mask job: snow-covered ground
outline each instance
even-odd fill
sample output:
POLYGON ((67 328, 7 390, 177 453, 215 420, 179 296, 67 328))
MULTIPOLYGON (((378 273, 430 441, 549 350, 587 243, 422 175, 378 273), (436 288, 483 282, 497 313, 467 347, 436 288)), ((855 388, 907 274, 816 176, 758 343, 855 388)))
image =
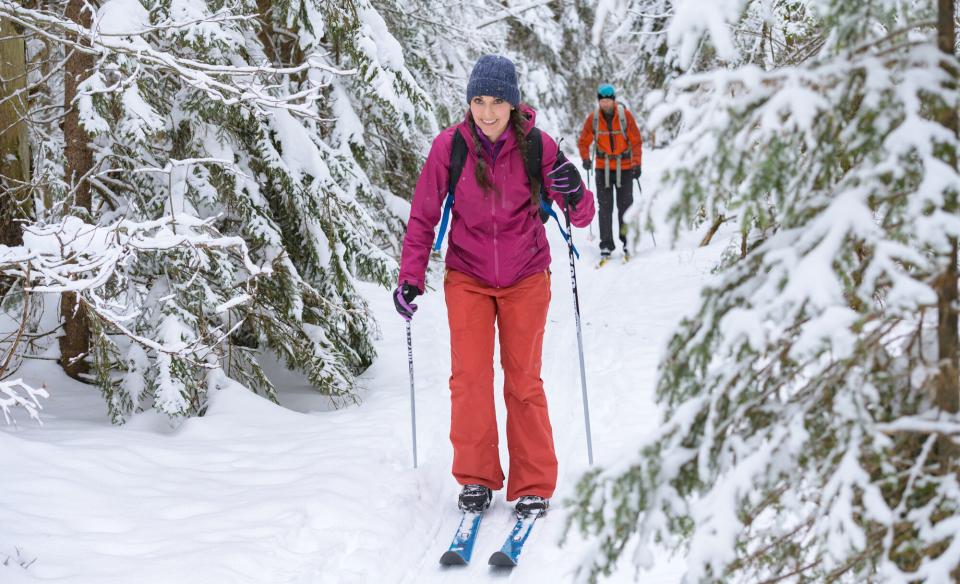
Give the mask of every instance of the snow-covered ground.
MULTIPOLYGON (((0 583, 45 582, 104 584, 238 583, 277 584, 474 582, 492 578, 535 583, 570 582, 584 548, 577 533, 559 548, 566 518, 563 500, 572 496, 578 476, 588 470, 571 289, 565 243, 550 226, 553 255, 553 298, 545 342, 544 373, 560 466, 559 484, 550 515, 537 526, 514 572, 492 571, 485 558, 499 547, 512 525, 512 511, 499 494, 481 529, 473 566, 441 569, 437 562, 457 527, 456 485, 450 474, 448 374, 449 348, 442 289, 423 296, 413 323, 419 468, 412 469, 409 388, 404 321, 394 314, 389 292, 374 286, 363 287, 383 327, 378 359, 363 377, 362 405, 335 411, 294 376, 282 375, 281 407, 238 388, 214 394, 207 414, 172 429, 164 417, 144 413, 122 427, 111 427, 97 389, 67 380, 50 361, 31 361, 20 372, 29 381, 45 383, 52 396, 45 403, 43 428, 21 416, 19 426, 0 428, 0 583)), ((583 229, 575 236, 584 257, 578 264, 586 363, 596 464, 610 464, 632 455, 638 438, 651 430, 660 419, 652 397, 656 365, 672 327, 695 303, 698 291, 724 246, 723 237, 709 248, 697 249, 695 234, 672 250, 654 246, 647 235, 642 252, 629 263, 594 269, 599 251, 583 229)), ((683 559, 664 556, 644 582, 678 582, 683 559)), ((610 582, 633 582, 634 570, 626 561, 610 582)), ((645 182, 659 165, 659 152, 647 154, 645 182)))

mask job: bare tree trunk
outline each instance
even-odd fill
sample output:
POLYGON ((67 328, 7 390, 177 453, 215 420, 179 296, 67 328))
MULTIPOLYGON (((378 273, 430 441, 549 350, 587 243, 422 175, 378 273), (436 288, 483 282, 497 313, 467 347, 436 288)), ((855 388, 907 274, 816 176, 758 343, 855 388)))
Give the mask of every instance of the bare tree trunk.
POLYGON ((25 43, 21 34, 10 20, 2 19, 0 23, 0 168, 0 244, 14 246, 22 244, 22 229, 18 221, 29 216, 29 189, 25 187, 30 178, 30 159, 28 127, 25 122, 27 102, 25 92, 27 78, 25 43))
POLYGON ((716 217, 716 218, 708 231, 701 240, 699 246, 702 247, 709 245, 712 239, 722 225, 724 223, 729 220, 725 215, 721 214, 716 217))
MULTIPOLYGON (((940 370, 938 376, 936 391, 936 403, 941 410, 954 413, 960 410, 960 384, 958 360, 958 273, 957 264, 958 260, 957 239, 951 238, 950 243, 951 249, 948 255, 946 269, 937 282, 938 306, 938 334, 940 370)), ((938 0, 938 49, 953 57, 955 48, 954 0, 938 0)), ((958 462, 958 447, 949 437, 941 437, 938 448, 942 471, 947 472, 956 468, 958 462)), ((946 104, 940 107, 939 122, 956 136, 960 137, 960 126, 956 104, 946 104)), ((957 192, 947 192, 945 196, 944 211, 952 215, 958 212, 957 192)), ((943 66, 952 80, 953 88, 957 87, 958 73, 952 61, 945 61, 943 66)), ((957 151, 950 151, 946 161, 952 168, 957 169, 957 151)))
MULTIPOLYGON (((66 61, 64 81, 64 101, 65 115, 63 128, 65 143, 65 178, 71 189, 66 210, 89 218, 92 208, 90 185, 84 178, 93 166, 92 152, 88 144, 89 138, 79 122, 79 113, 74 101, 80 83, 90 75, 93 65, 92 56, 74 51, 66 61)), ((60 312, 64 322, 64 329, 59 341, 61 356, 61 365, 67 375, 78 379, 89 370, 85 358, 89 352, 90 340, 90 330, 86 312, 74 293, 66 293, 61 296, 60 312)), ((87 28, 92 25, 92 13, 85 6, 84 0, 68 0, 65 10, 65 17, 87 28)))
POLYGON ((273 8, 273 0, 257 0, 258 14, 258 19, 260 23, 258 34, 258 38, 263 46, 267 56, 270 60, 272 66, 279 66, 280 61, 280 57, 272 36, 273 28, 271 20, 271 12, 273 8))

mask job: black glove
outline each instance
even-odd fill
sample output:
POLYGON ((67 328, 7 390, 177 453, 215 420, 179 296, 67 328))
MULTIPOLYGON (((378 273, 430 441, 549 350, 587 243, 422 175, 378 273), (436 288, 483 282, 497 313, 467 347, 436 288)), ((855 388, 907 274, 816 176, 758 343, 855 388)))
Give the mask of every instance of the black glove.
POLYGON ((633 179, 637 179, 641 178, 642 174, 642 167, 640 166, 636 166, 632 168, 633 172, 633 179))
POLYGON ((584 193, 584 187, 583 182, 578 170, 575 167, 566 157, 562 151, 560 151, 550 173, 548 173, 548 177, 552 179, 553 183, 551 188, 553 191, 562 195, 565 203, 569 207, 576 207, 583 197, 584 193))
POLYGON ((582 167, 589 173, 592 169, 592 165, 590 160, 588 159, 583 159, 582 162, 582 167))
POLYGON ((404 283, 397 287, 393 295, 394 304, 397 311, 405 320, 410 321, 418 308, 416 304, 411 303, 421 292, 418 288, 407 283, 404 283))

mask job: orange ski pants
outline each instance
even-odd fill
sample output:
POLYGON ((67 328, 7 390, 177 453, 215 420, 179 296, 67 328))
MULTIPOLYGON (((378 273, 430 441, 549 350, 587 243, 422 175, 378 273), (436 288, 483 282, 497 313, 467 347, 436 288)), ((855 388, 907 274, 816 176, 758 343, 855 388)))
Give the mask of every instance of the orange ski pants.
POLYGON ((497 491, 503 487, 504 474, 500 463, 494 395, 494 324, 499 330, 501 364, 504 372, 504 397, 507 413, 506 430, 509 459, 509 476, 506 499, 511 501, 525 495, 552 496, 556 485, 557 463, 541 373, 543 337, 551 294, 549 271, 532 275, 507 288, 490 287, 460 272, 448 269, 445 279, 445 293, 451 337, 451 425, 450 438, 454 449, 453 475, 460 484, 480 484, 497 491))

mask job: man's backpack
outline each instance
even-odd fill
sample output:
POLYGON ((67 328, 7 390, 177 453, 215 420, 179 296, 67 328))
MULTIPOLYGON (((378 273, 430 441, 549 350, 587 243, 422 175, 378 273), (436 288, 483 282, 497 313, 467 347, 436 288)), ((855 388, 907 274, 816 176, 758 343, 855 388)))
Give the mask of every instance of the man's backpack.
MULTIPOLYGON (((552 209, 552 202, 547 195, 541 171, 543 150, 542 136, 540 130, 534 126, 527 135, 526 148, 523 154, 525 167, 528 178, 540 177, 540 203, 539 214, 541 221, 545 224, 552 215, 560 225, 556 212, 552 209)), ((449 220, 449 216, 454 203, 455 189, 460 178, 466 161, 467 153, 467 145, 459 129, 454 134, 449 170, 448 193, 446 198, 438 236, 433 248, 433 252, 439 252, 449 220)), ((564 237, 568 237, 565 232, 561 226, 564 237)))
MULTIPOLYGON (((610 187, 610 161, 616 161, 616 184, 618 188, 621 183, 622 160, 632 158, 633 146, 627 134, 626 106, 617 103, 616 108, 620 128, 618 133, 608 126, 608 131, 599 133, 599 118, 603 114, 599 106, 593 115, 593 122, 594 142, 593 146, 594 154, 594 160, 604 160, 605 182, 606 186, 610 187), (613 135, 620 134, 623 138, 628 148, 618 155, 605 154, 600 147, 601 134, 609 137, 611 148, 613 144, 613 135)), ((598 175, 598 186, 599 184, 599 173, 598 175)), ((613 126, 612 122, 608 125, 613 126)))
MULTIPOLYGON (((627 127, 626 116, 627 107, 621 104, 616 104, 616 109, 620 127, 620 132, 614 132, 611 127, 607 129, 610 131, 603 133, 605 135, 618 133, 622 135, 628 147, 626 151, 621 156, 625 155, 628 157, 632 155, 632 145, 626 132, 627 127)), ((599 150, 600 135, 599 128, 599 119, 602 114, 602 110, 598 107, 593 116, 593 127, 595 158, 599 150)))

